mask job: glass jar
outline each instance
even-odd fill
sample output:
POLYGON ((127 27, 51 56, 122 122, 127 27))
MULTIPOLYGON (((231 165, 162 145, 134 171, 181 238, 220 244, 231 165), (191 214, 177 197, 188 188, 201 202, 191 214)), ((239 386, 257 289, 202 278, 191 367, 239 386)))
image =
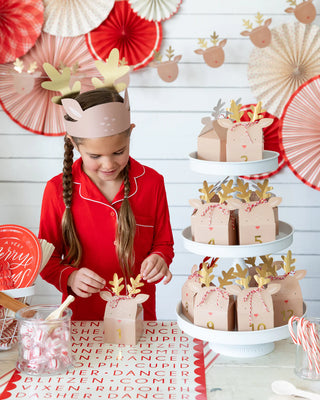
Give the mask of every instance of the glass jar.
POLYGON ((68 307, 59 319, 49 320, 45 320, 48 315, 59 307, 54 305, 42 305, 40 306, 34 306, 21 309, 15 314, 18 322, 18 354, 17 369, 21 372, 33 375, 52 375, 61 374, 67 371, 72 365, 71 340, 71 318, 72 312, 68 307))
POLYGON ((320 334, 320 318, 310 318, 312 317, 306 319, 315 327, 314 332, 309 331, 304 334, 308 336, 308 341, 311 345, 310 351, 305 351, 302 344, 296 346, 296 353, 295 372, 297 376, 303 379, 320 380, 320 344, 319 340, 320 334), (314 350, 318 348, 319 352, 314 350))

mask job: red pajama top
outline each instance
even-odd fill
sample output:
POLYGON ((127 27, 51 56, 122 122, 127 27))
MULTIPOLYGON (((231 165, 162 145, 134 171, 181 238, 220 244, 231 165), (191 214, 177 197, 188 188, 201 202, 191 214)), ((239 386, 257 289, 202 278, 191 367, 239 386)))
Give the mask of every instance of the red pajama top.
MULTIPOLYGON (((114 243, 119 210, 124 196, 124 189, 123 184, 111 204, 82 170, 82 158, 73 163, 73 176, 74 188, 71 208, 78 237, 82 245, 83 253, 79 268, 84 267, 91 269, 107 281, 106 286, 110 289, 109 281, 113 280, 113 274, 117 273, 119 277, 123 276, 117 257, 114 243)), ((136 231, 134 243, 135 258, 134 273, 134 279, 140 272, 141 264, 146 257, 152 253, 160 254, 169 266, 173 257, 173 238, 163 177, 154 170, 130 158, 130 167, 129 171, 130 189, 129 201, 136 220, 136 231)), ((41 273, 42 278, 56 287, 62 294, 62 301, 68 296, 67 280, 70 274, 76 269, 72 266, 61 264, 61 260, 67 252, 63 243, 61 228, 61 222, 65 207, 62 195, 62 173, 49 181, 46 186, 43 197, 41 213, 39 236, 55 246, 53 255, 41 273)), ((103 320, 106 303, 97 292, 88 298, 76 297, 69 307, 73 310, 73 320, 103 320)), ((155 303, 155 284, 149 284, 144 281, 142 292, 150 295, 149 299, 143 304, 145 320, 156 320, 155 303)), ((124 288, 121 294, 125 294, 124 288)))

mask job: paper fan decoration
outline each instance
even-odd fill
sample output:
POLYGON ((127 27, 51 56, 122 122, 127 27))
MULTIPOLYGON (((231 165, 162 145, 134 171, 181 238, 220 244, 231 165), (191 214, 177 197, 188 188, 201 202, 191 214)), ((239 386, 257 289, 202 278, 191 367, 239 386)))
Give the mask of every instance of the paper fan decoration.
POLYGON ((149 21, 159 21, 168 19, 175 13, 176 13, 182 1, 183 0, 128 0, 132 8, 140 17, 145 19, 149 21))
POLYGON ((44 8, 42 0, 0 0, 0 64, 11 62, 27 53, 29 49, 33 46, 40 34, 43 23, 43 14, 44 8))
POLYGON ((0 103, 4 110, 9 116, 14 121, 22 127, 34 133, 55 136, 65 134, 63 119, 64 112, 62 107, 52 103, 51 99, 55 94, 59 96, 60 92, 50 92, 41 87, 41 82, 49 80, 43 69, 43 64, 47 62, 53 65, 56 69, 61 70, 65 67, 70 67, 74 80, 81 80, 81 86, 83 91, 93 89, 91 82, 91 77, 96 76, 101 77, 95 66, 94 61, 87 49, 84 36, 73 38, 56 37, 43 32, 32 49, 24 56, 19 61, 19 63, 0 65, 0 103), (34 72, 26 72, 34 70, 36 64, 37 68, 34 72), (33 68, 29 67, 33 64, 33 68))
MULTIPOLYGON (((279 132, 280 122, 278 118, 265 111, 260 114, 265 118, 273 118, 273 123, 267 127, 263 128, 264 140, 264 149, 266 150, 275 151, 279 153, 278 162, 278 168, 274 171, 268 173, 258 174, 248 176, 244 176, 241 178, 250 179, 266 179, 274 175, 280 171, 286 164, 286 163, 283 157, 282 152, 280 145, 280 141, 279 132)), ((250 121, 250 117, 248 115, 248 111, 250 111, 252 106, 256 106, 256 104, 249 104, 241 107, 241 110, 245 112, 241 118, 241 121, 250 121)))
POLYGON ((43 31, 52 35, 72 37, 87 33, 101 24, 108 16, 114 5, 115 0, 67 0, 44 0, 45 9, 44 12, 44 20, 43 31))
POLYGON ((97 59, 106 60, 110 52, 114 48, 118 48, 120 55, 120 60, 123 59, 135 70, 144 66, 150 62, 153 57, 155 51, 159 50, 162 38, 162 30, 161 23, 157 22, 150 22, 139 17, 131 8, 127 1, 117 1, 107 19, 97 28, 86 35, 86 41, 91 54, 97 59))
POLYGON ((281 123, 279 132, 280 136, 280 144, 285 158, 289 167, 299 179, 309 186, 320 191, 320 121, 319 117, 320 109, 320 76, 315 76, 298 88, 298 89, 291 97, 286 105, 281 119, 281 123))
POLYGON ((320 74, 320 28, 312 24, 307 25, 297 22, 281 25, 271 30, 272 34, 272 39, 270 45, 264 48, 259 48, 255 47, 251 53, 248 65, 248 76, 249 84, 254 95, 264 106, 271 114, 280 117, 285 105, 294 91, 303 83, 314 76, 320 74))

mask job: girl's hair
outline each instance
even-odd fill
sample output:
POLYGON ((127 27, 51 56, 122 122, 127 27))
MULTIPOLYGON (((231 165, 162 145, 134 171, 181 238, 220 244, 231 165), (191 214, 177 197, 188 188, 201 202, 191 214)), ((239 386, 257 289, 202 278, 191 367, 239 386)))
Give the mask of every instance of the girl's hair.
MULTIPOLYGON (((67 262, 76 267, 79 265, 82 255, 82 247, 77 235, 71 210, 73 189, 72 169, 73 159, 73 152, 74 146, 69 138, 65 135, 63 174, 63 198, 66 208, 62 220, 62 233, 64 242, 68 250, 66 257, 67 262)), ((124 187, 124 199, 119 210, 118 221, 116 236, 116 251, 120 265, 125 276, 131 276, 133 271, 134 257, 134 240, 136 225, 135 218, 129 202, 130 185, 129 178, 129 171, 130 165, 129 161, 123 171, 124 187)), ((97 105, 110 102, 123 102, 123 98, 119 95, 117 91, 109 88, 101 88, 82 93, 76 99, 84 110, 97 105)), ((87 139, 72 137, 77 146, 87 139)), ((122 134, 130 134, 130 129, 121 133, 122 134)), ((72 120, 67 114, 65 119, 72 120)))

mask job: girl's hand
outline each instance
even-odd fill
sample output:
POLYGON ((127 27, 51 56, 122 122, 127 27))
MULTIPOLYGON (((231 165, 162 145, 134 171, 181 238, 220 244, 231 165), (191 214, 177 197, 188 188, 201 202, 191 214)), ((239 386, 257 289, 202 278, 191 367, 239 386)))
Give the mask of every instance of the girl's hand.
POLYGON ((165 261, 160 255, 156 254, 152 254, 146 258, 142 263, 140 272, 143 279, 150 283, 157 281, 164 277, 165 277, 163 283, 166 284, 170 282, 172 275, 165 261))
POLYGON ((71 273, 68 279, 67 284, 73 291, 77 295, 84 298, 90 297, 94 293, 100 292, 100 290, 104 287, 106 283, 104 279, 97 274, 91 270, 86 268, 81 268, 71 273))

